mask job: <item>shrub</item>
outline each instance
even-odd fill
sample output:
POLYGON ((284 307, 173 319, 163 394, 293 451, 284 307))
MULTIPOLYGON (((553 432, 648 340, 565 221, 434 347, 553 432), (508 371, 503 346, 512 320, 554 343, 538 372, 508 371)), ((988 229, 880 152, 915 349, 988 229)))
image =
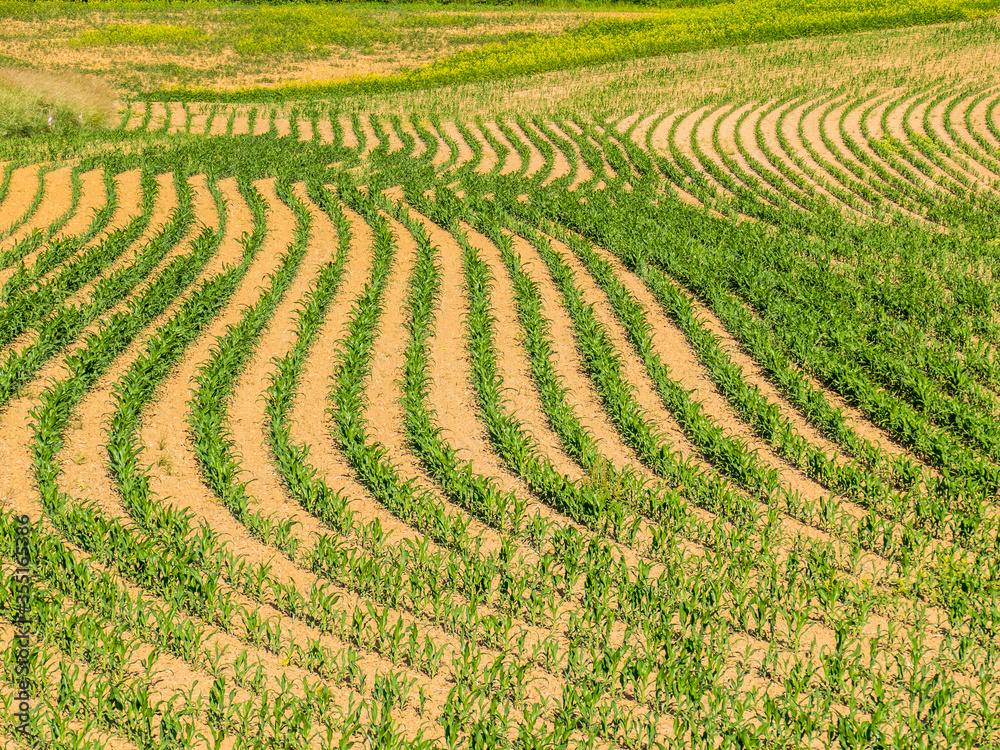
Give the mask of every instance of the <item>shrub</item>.
POLYGON ((48 130, 65 130, 71 128, 90 128, 103 126, 116 109, 115 96, 109 87, 97 79, 68 75, 54 75, 19 69, 0 69, 0 135, 27 135, 48 130))

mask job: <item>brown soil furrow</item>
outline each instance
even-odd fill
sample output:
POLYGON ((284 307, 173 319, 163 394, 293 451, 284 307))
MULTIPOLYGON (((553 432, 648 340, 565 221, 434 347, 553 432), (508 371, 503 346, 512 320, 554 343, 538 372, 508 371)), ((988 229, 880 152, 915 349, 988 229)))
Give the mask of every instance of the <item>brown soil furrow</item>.
POLYGON ((545 164, 544 157, 541 152, 529 138, 517 122, 511 121, 503 123, 514 133, 527 149, 529 153, 528 165, 523 176, 529 177, 533 176, 543 168, 545 164))
POLYGON ((296 120, 299 135, 298 137, 299 141, 305 142, 312 141, 314 138, 313 128, 311 120, 300 118, 296 120))
POLYGON ((544 271, 544 262, 537 255, 537 251, 523 238, 516 236, 513 240, 513 248, 524 263, 524 270, 532 276, 541 296, 553 343, 553 365, 566 389, 565 398, 574 411, 582 426, 595 438, 604 456, 619 470, 630 465, 636 467, 642 474, 646 472, 635 453, 623 442, 612 421, 601 404, 601 399, 592 382, 586 375, 586 368, 576 344, 572 321, 562 302, 558 290, 550 278, 544 271))
POLYGON ((345 148, 352 149, 357 148, 360 144, 354 130, 353 124, 351 119, 348 115, 340 114, 337 119, 342 136, 342 143, 345 148))
POLYGON ((46 172, 44 176, 44 188, 41 201, 29 220, 16 232, 4 242, 9 243, 29 234, 35 228, 44 231, 55 221, 71 209, 73 188, 72 183, 72 167, 67 166, 46 172))
POLYGON ((424 154, 428 149, 427 145, 419 135, 411 122, 405 117, 400 117, 400 128, 403 134, 407 135, 413 139, 414 147, 412 151, 409 155, 410 158, 418 158, 424 154))
POLYGON ((499 172, 502 175, 516 174, 521 166, 521 160, 518 152, 497 125, 493 122, 485 122, 484 127, 489 131, 490 135, 508 149, 504 162, 499 172))
POLYGON ((206 134, 213 136, 225 135, 227 133, 231 110, 228 108, 217 108, 214 115, 211 118, 206 134))
MULTIPOLYGON (((851 100, 845 99, 828 108, 822 107, 814 111, 817 133, 817 137, 810 140, 813 147, 834 165, 841 167, 850 173, 854 180, 860 179, 850 167, 855 166, 859 167, 867 172, 869 168, 846 146, 840 126, 840 118, 843 111, 851 104, 851 100), (819 133, 825 134, 832 147, 828 147, 819 133)), ((810 131, 806 128, 804 132, 809 136, 810 131)))
MULTIPOLYGON (((73 214, 58 232, 54 235, 54 239, 76 236, 83 233, 90 228, 95 214, 107 200, 107 195, 104 183, 104 174, 102 169, 96 169, 79 175, 82 185, 79 199, 73 214)), ((132 183, 126 186, 119 183, 116 197, 120 207, 123 203, 130 206, 131 198, 122 194, 121 190, 130 187, 132 183)), ((115 230, 109 227, 104 230, 103 234, 115 230)), ((115 216, 121 213, 116 209, 115 216)))
POLYGON ((475 157, 471 147, 465 140, 455 123, 451 122, 441 123, 441 130, 458 145, 458 157, 452 167, 452 169, 465 165, 475 157))
POLYGON ((451 153, 451 149, 449 145, 435 126, 434 124, 428 121, 422 121, 422 126, 433 135, 437 143, 437 149, 431 162, 435 168, 439 168, 450 159, 451 153))
POLYGON ((642 112, 635 112, 624 117, 613 123, 613 127, 620 133, 622 134, 626 133, 633 123, 641 119, 645 119, 649 116, 643 114, 642 112))
POLYGON ((1000 96, 1000 92, 987 96, 973 107, 969 119, 970 125, 974 130, 976 135, 980 136, 986 143, 994 149, 994 153, 1000 149, 1000 142, 989 129, 988 122, 988 117, 989 109, 1000 96))
MULTIPOLYGON (((439 488, 436 482, 428 478, 420 460, 410 451, 409 442, 404 430, 405 414, 400 400, 402 371, 405 358, 405 350, 409 336, 405 306, 408 285, 415 259, 415 243, 409 232, 401 229, 398 223, 392 222, 393 232, 397 240, 397 252, 393 271, 384 294, 384 306, 379 335, 374 343, 364 416, 372 438, 388 449, 388 458, 395 466, 401 478, 412 479, 419 488, 438 494, 439 488)), ((473 536, 483 531, 487 536, 489 549, 500 546, 497 533, 477 519, 471 519, 469 533, 473 536)))
MULTIPOLYGON (((112 274, 125 265, 132 262, 143 245, 160 230, 167 220, 174 205, 160 199, 163 194, 174 197, 172 173, 160 175, 158 192, 150 223, 143 235, 124 252, 100 274, 67 298, 66 303, 73 305, 82 304, 89 300, 96 283, 112 274), (169 189, 163 186, 169 184, 169 189)), ((96 245, 106 236, 123 227, 130 221, 141 214, 142 205, 141 173, 137 170, 115 176, 119 200, 115 214, 101 236, 91 241, 88 246, 96 245)))
POLYGON ((309 461, 331 489, 343 493, 350 501, 350 508, 355 514, 355 523, 363 526, 377 519, 384 531, 391 532, 394 542, 404 538, 419 540, 423 536, 398 519, 371 497, 368 491, 356 480, 354 471, 326 433, 331 427, 326 413, 331 378, 334 371, 341 340, 346 336, 350 310, 367 283, 370 271, 373 236, 369 227, 362 217, 346 208, 342 208, 351 224, 351 246, 341 288, 329 309, 302 370, 290 419, 290 434, 292 442, 310 446, 309 461))
MULTIPOLYGON (((28 218, 26 215, 30 208, 42 179, 41 170, 42 164, 34 164, 15 169, 10 180, 7 193, 0 208, 0 237, 4 236, 5 230, 10 231, 10 227, 17 221, 28 218)), ((8 240, 4 238, 1 244, 7 244, 8 240)))
POLYGON ((231 133, 234 136, 245 135, 250 134, 252 128, 249 109, 238 107, 233 120, 233 125, 231 133))
MULTIPOLYGON (((0 251, 7 250, 36 231, 47 234, 51 224, 71 208, 72 200, 72 168, 67 166, 47 172, 43 178, 43 193, 41 201, 25 222, 6 238, 0 241, 0 251)), ((41 245, 25 257, 23 262, 27 266, 32 266, 38 254, 45 248, 41 245)), ((0 284, 4 283, 14 271, 13 267, 0 271, 0 284)))
MULTIPOLYGON (((990 155, 984 152, 982 144, 977 140, 967 126, 965 115, 969 110, 971 103, 983 91, 975 91, 968 94, 951 110, 949 120, 951 126, 958 138, 959 142, 972 149, 973 155, 964 155, 983 176, 983 181, 990 182, 1000 177, 1000 162, 995 155, 990 155)), ((979 104, 970 111, 970 120, 974 120, 979 104)), ((981 104, 985 107, 985 103, 989 101, 990 97, 986 96, 981 104)))
MULTIPOLYGON (((796 196, 803 194, 803 190, 788 179, 771 161, 771 156, 759 144, 757 138, 757 123, 760 122, 760 132, 768 151, 786 167, 808 182, 813 182, 791 160, 786 158, 776 135, 779 117, 792 106, 792 102, 785 102, 775 107, 772 101, 750 113, 741 125, 739 136, 748 154, 759 166, 753 168, 747 163, 745 167, 754 171, 761 179, 780 180, 788 186, 790 193, 796 196), (766 174, 762 174, 759 170, 763 170, 766 174)), ((738 161, 742 164, 745 158, 740 153, 738 161)), ((828 199, 833 197, 826 194, 828 199)))
POLYGON ((531 129, 532 134, 543 142, 548 144, 553 152, 553 162, 551 170, 541 184, 546 186, 557 180, 570 174, 572 170, 569 160, 565 154, 532 122, 526 122, 527 126, 531 129))
POLYGON ((380 118, 379 125, 382 131, 385 135, 387 146, 387 153, 403 153, 405 150, 405 144, 399 136, 393 123, 387 118, 380 118))
POLYGON ((150 104, 151 110, 150 120, 147 127, 148 131, 157 131, 164 127, 168 120, 169 115, 166 104, 162 102, 153 102, 150 104))
POLYGON ((189 132, 192 134, 204 135, 208 134, 209 124, 213 109, 208 103, 194 103, 189 106, 193 115, 191 125, 189 132))
POLYGON ((168 110, 168 120, 169 124, 167 130, 168 134, 184 133, 186 129, 187 119, 187 111, 185 105, 179 102, 171 102, 167 104, 168 110))
MULTIPOLYGON (((227 325, 238 319, 244 306, 256 301, 268 273, 275 271, 280 254, 292 239, 295 215, 275 198, 271 179, 255 183, 269 204, 268 234, 263 248, 225 309, 208 328, 198 342, 189 349, 146 412, 140 436, 146 451, 140 461, 155 459, 150 471, 153 480, 151 489, 165 502, 189 509, 194 515, 194 524, 205 522, 217 533, 229 540, 230 549, 237 555, 244 555, 250 564, 271 564, 271 574, 278 580, 293 582, 299 591, 306 592, 318 578, 254 538, 218 501, 205 485, 194 453, 187 442, 184 418, 191 393, 190 381, 227 325)), ((248 229, 250 224, 249 212, 241 208, 241 218, 231 217, 227 225, 228 252, 221 251, 206 273, 220 269, 223 262, 233 263, 241 252, 238 229, 248 229)), ((286 616, 278 615, 280 625, 300 642, 306 637, 317 637, 317 632, 286 616)), ((385 660, 373 654, 365 654, 359 660, 363 670, 371 677, 390 666, 385 660)), ((443 673, 430 687, 443 696, 447 691, 443 673)), ((350 606, 362 600, 346 593, 341 598, 338 607, 350 606)), ((421 684, 429 685, 427 678, 413 674, 421 684)), ((324 638, 328 645, 344 646, 328 638, 324 638)))
POLYGON ((744 148, 751 153, 747 139, 753 137, 752 124, 768 104, 749 102, 738 107, 734 107, 720 117, 722 108, 705 118, 696 133, 701 150, 723 171, 748 190, 756 192, 762 201, 773 203, 765 197, 773 194, 776 190, 759 176, 736 146, 737 139, 742 139, 744 148), (712 136, 712 132, 717 121, 719 122, 719 145, 730 159, 736 163, 739 171, 734 171, 722 162, 722 155, 717 152, 712 136), (743 119, 739 133, 735 127, 740 116, 748 110, 755 111, 743 119), (766 192, 762 195, 752 183, 755 176, 766 192))
MULTIPOLYGON (((683 203, 690 206, 698 208, 704 207, 705 204, 699 199, 690 193, 682 189, 673 183, 667 183, 666 191, 667 191, 683 203)), ((717 218, 723 218, 723 214, 711 208, 710 213, 717 218)))
POLYGON ((893 91, 887 96, 873 97, 858 106, 853 107, 842 120, 841 126, 846 136, 850 137, 860 150, 871 160, 893 177, 904 182, 910 182, 878 155, 873 150, 861 127, 861 118, 863 113, 871 104, 873 99, 883 98, 869 112, 864 121, 872 140, 878 140, 883 136, 880 119, 882 112, 897 102, 899 97, 899 91, 893 91))
MULTIPOLYGON (((691 393, 692 400, 701 404, 704 414, 729 435, 744 443, 767 465, 779 471, 781 478, 788 488, 812 500, 827 496, 829 492, 777 455, 769 445, 757 435, 733 409, 698 358, 687 337, 666 314, 643 282, 606 251, 597 250, 614 268, 616 276, 645 310, 650 325, 653 346, 670 370, 671 377, 691 393)), ((863 515, 862 511, 844 499, 840 499, 841 505, 850 506, 856 515, 863 515)), ((828 457, 838 451, 825 440, 817 444, 828 447, 828 457)), ((582 266, 576 271, 582 274, 582 266)))
POLYGON ((253 119, 252 130, 252 135, 257 136, 266 134, 272 132, 272 126, 271 119, 273 114, 271 110, 266 108, 258 108, 253 119))
MULTIPOLYGON (((159 325, 168 320, 182 300, 178 299, 131 344, 83 398, 78 406, 59 457, 65 470, 59 484, 74 496, 87 500, 94 499, 107 515, 120 518, 130 526, 132 521, 122 511, 116 498, 117 492, 107 471, 104 458, 105 422, 114 409, 113 386, 139 356, 145 341, 159 325)), ((156 228, 163 226, 176 203, 176 196, 173 190, 173 174, 161 175, 154 216, 149 228, 135 245, 142 245, 154 235, 156 228)), ((206 191, 196 190, 197 218, 207 222, 218 221, 213 216, 211 198, 206 191)), ((234 246, 239 235, 228 231, 221 252, 229 260, 235 255, 234 246)), ((235 188, 219 183, 232 208, 234 202, 235 188)), ((233 230, 241 227, 241 221, 237 215, 229 219, 233 230)), ((182 248, 194 238, 192 232, 178 245, 182 248)), ((121 303, 116 309, 124 309, 128 303, 121 303)))
MULTIPOLYGON (((703 106, 683 114, 674 132, 675 146, 679 154, 691 162, 717 194, 721 196, 733 196, 732 192, 726 188, 710 173, 695 153, 693 146, 695 135, 695 125, 703 112, 707 107, 703 106)), ((665 138, 669 138, 669 130, 668 128, 665 138)), ((688 177, 684 177, 686 183, 688 177)))
MULTIPOLYGON (((659 116, 658 112, 648 115, 641 120, 632 135, 632 139, 635 144, 645 151, 651 151, 650 156, 655 162, 657 158, 667 159, 675 168, 680 169, 673 157, 669 144, 671 124, 680 116, 681 112, 671 112, 650 132, 654 122, 659 116)), ((680 185, 670 182, 668 188, 679 200, 688 205, 699 207, 704 205, 702 201, 686 190, 680 185)), ((684 184, 688 184, 692 179, 688 176, 684 176, 684 184)))
MULTIPOLYGON (((12 399, 0 413, 0 455, 4 456, 0 464, 0 507, 13 509, 20 514, 26 514, 33 520, 46 517, 37 488, 33 470, 34 459, 31 447, 34 441, 32 426, 33 422, 32 413, 40 404, 39 396, 44 388, 44 384, 37 380, 24 389, 21 395, 12 399)), ((45 524, 55 536, 60 536, 46 520, 45 524)))
MULTIPOLYGON (((664 115, 665 110, 661 108, 649 113, 638 113, 625 119, 628 123, 624 131, 615 138, 622 143, 621 147, 629 163, 632 174, 638 178, 640 172, 625 145, 626 140, 634 144, 645 153, 651 161, 656 162, 658 153, 653 144, 654 133, 650 131, 659 118, 664 115)), ((691 201, 701 204, 691 196, 687 196, 691 201)), ((669 157, 668 153, 663 155, 669 157)))
MULTIPOLYGON (((663 110, 657 110, 642 116, 640 120, 638 114, 627 119, 634 121, 638 119, 634 129, 628 137, 643 150, 647 150, 651 147, 658 154, 669 157, 669 127, 680 113, 676 111, 666 115, 651 133, 650 130, 663 113, 663 110)), ((623 134, 627 131, 627 127, 623 134)))
POLYGON ((138 130, 144 121, 147 110, 149 106, 146 102, 138 101, 134 101, 130 103, 129 118, 124 129, 131 131, 138 130))
MULTIPOLYGON (((666 158, 680 170, 685 171, 681 165, 682 159, 686 159, 701 173, 718 194, 729 194, 711 175, 707 174, 694 153, 692 146, 692 141, 695 125, 702 112, 707 107, 702 107, 696 110, 689 110, 668 115, 654 133, 651 142, 655 143, 655 139, 659 134, 660 146, 657 152, 666 158), (670 129, 673 128, 673 143, 670 143, 671 135, 670 129)), ((689 175, 685 175, 684 180, 685 184, 694 179, 689 175)))
POLYGON ((114 103, 114 112, 109 114, 109 118, 105 123, 105 127, 110 130, 124 129, 127 124, 131 109, 129 105, 118 98, 114 103))
MULTIPOLYGON (((817 191, 824 195, 833 205, 847 206, 829 191, 829 186, 837 185, 846 190, 850 189, 843 184, 822 165, 818 163, 804 145, 798 131, 799 122, 803 122, 803 129, 814 148, 826 150, 819 137, 818 128, 820 106, 816 108, 809 114, 813 115, 810 127, 806 127, 803 117, 805 110, 815 103, 815 99, 806 99, 788 110, 780 119, 781 130, 792 153, 788 158, 782 157, 784 161, 816 187, 817 191), (808 173, 793 163, 793 157, 801 161, 808 173)), ((767 132, 765 136, 770 147, 781 156, 787 153, 775 137, 776 149, 770 140, 771 134, 767 132)))
POLYGON ((369 120, 366 116, 359 116, 361 133, 364 137, 364 142, 361 154, 362 158, 366 157, 379 146, 379 141, 369 120))
POLYGON ((482 258, 491 268, 493 283, 491 291, 492 312, 496 318, 494 328, 498 370, 503 380, 506 398, 505 406, 533 437, 543 454, 560 474, 577 481, 584 476, 579 465, 564 452, 558 437, 549 425, 532 375, 530 363, 524 350, 524 333, 517 315, 514 287, 498 249, 489 239, 463 223, 462 228, 472 246, 476 248, 482 258))
MULTIPOLYGON (((276 512, 279 518, 296 518, 302 525, 295 533, 302 540, 313 533, 323 533, 319 522, 288 497, 273 464, 269 446, 265 395, 274 371, 274 358, 284 356, 295 343, 294 315, 304 295, 325 263, 329 261, 337 246, 336 234, 333 227, 308 200, 303 186, 298 184, 295 191, 299 198, 306 200, 314 220, 308 246, 297 275, 276 309, 271 323, 256 345, 256 356, 240 375, 230 403, 228 426, 243 468, 251 482, 248 491, 266 513, 276 512)), ((277 244, 289 239, 294 227, 294 217, 286 207, 276 219, 282 224, 272 244, 261 251, 277 259, 285 249, 277 244)), ((264 194, 270 205, 276 196, 264 194)))
MULTIPOLYGON (((992 114, 991 121, 994 127, 1000 128, 1000 108, 994 108, 992 114)), ((991 133, 991 137, 996 138, 996 136, 991 133)))
MULTIPOLYGON (((956 170, 966 175, 976 186, 996 191, 997 174, 991 171, 981 162, 962 151, 960 146, 944 126, 945 110, 963 94, 957 93, 943 99, 931 108, 926 121, 932 132, 925 134, 939 139, 952 149, 952 154, 939 154, 942 159, 956 170)), ((923 113, 927 111, 929 101, 919 106, 920 117, 914 116, 909 123, 915 132, 924 133, 924 124, 923 113)), ((953 110, 948 122, 955 122, 954 112, 960 111, 961 101, 953 110)), ((961 138, 960 130, 954 129, 960 140, 961 138)), ((969 97, 965 96, 962 101, 968 101, 969 97)))
POLYGON ((666 159, 679 168, 674 158, 670 143, 671 129, 675 121, 690 114, 690 111, 673 111, 668 114, 653 127, 653 123, 658 117, 657 113, 650 114, 641 121, 632 134, 633 142, 642 149, 650 149, 655 155, 666 159))
MULTIPOLYGON (((568 159, 572 159, 577 166, 577 171, 574 179, 568 190, 573 191, 582 184, 594 178, 594 175, 592 171, 583 159, 580 148, 576 141, 573 137, 551 121, 548 121, 544 124, 553 132, 555 136, 563 139, 569 143, 573 155, 565 155, 568 159)), ((557 151, 562 150, 557 147, 557 151)))
POLYGON ((441 273, 439 297, 432 335, 429 340, 429 370, 428 402, 442 431, 442 436, 458 453, 460 459, 471 463, 474 472, 491 479, 502 491, 512 493, 522 499, 531 498, 531 492, 522 480, 508 470, 492 450, 489 436, 479 417, 466 343, 466 320, 468 316, 468 300, 464 287, 464 275, 461 248, 453 236, 422 215, 414 214, 437 247, 441 273))
POLYGON ((479 144, 481 151, 481 157, 478 163, 474 165, 474 171, 481 174, 488 174, 496 167, 499 161, 499 157, 485 137, 481 132, 479 126, 475 123, 465 123, 466 127, 473 137, 479 144))
POLYGON ((286 110, 282 108, 276 108, 274 114, 274 131, 278 137, 282 138, 287 137, 291 134, 291 127, 292 123, 290 113, 286 110))
MULTIPOLYGON (((607 329, 615 344, 623 365, 623 373, 647 421, 651 424, 685 456, 690 456, 703 465, 694 446, 689 442, 669 412, 664 408, 644 367, 628 343, 626 334, 617 320, 603 294, 578 263, 572 252, 557 240, 551 240, 553 250, 558 251, 573 269, 585 302, 593 307, 595 319, 607 329)), ((548 274, 546 265, 534 247, 525 242, 519 244, 518 250, 522 255, 526 271, 531 274, 542 295, 547 317, 553 324, 552 332, 556 350, 559 354, 556 361, 571 393, 576 385, 569 377, 571 371, 586 372, 575 368, 577 354, 570 353, 576 346, 571 322, 563 318, 561 296, 548 274)), ((591 384, 583 393, 588 395, 577 402, 575 394, 566 394, 579 415, 587 427, 613 424, 605 412, 603 417, 594 411, 594 405, 601 403, 591 384)), ((605 429, 591 429, 595 436, 600 435, 604 439, 612 433, 605 429)), ((620 456, 631 455, 631 451, 617 451, 620 456)), ((612 442, 614 449, 620 447, 612 442)))
POLYGON ((901 157, 904 161, 910 163, 910 169, 917 177, 919 183, 926 187, 933 188, 947 184, 952 186, 955 182, 953 177, 919 152, 915 145, 911 143, 904 126, 906 111, 915 99, 920 101, 915 105, 909 123, 918 133, 924 129, 922 123, 918 118, 915 123, 912 116, 923 116, 930 94, 923 93, 898 99, 888 108, 886 120, 887 132, 883 133, 881 126, 881 106, 872 111, 869 128, 874 141, 886 134, 908 145, 901 157), (924 164, 929 174, 920 169, 924 164))
POLYGON ((329 115, 322 114, 317 118, 316 129, 316 135, 321 143, 325 145, 333 144, 334 140, 334 132, 329 115))
MULTIPOLYGON (((141 179, 142 173, 138 168, 115 175, 115 188, 117 200, 115 211, 107 226, 102 232, 101 236, 105 236, 125 227, 132 219, 141 213, 143 196, 141 179)), ((93 239, 92 244, 100 241, 100 237, 93 239)), ((93 173, 88 173, 82 176, 86 178, 93 173)), ((103 191, 103 179, 100 187, 103 191)))
POLYGON ((113 104, 113 110, 107 111, 107 116, 104 122, 104 127, 110 130, 123 130, 127 124, 130 116, 131 109, 127 102, 117 99, 113 104))

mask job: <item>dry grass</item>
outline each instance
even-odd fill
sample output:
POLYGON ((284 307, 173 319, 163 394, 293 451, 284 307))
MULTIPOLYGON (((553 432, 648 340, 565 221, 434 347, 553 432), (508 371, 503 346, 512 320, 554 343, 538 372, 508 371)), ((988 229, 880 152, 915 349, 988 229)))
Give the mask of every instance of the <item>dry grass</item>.
POLYGON ((222 90, 341 79, 368 74, 391 75, 429 64, 445 56, 518 35, 557 35, 600 16, 634 17, 636 12, 623 12, 502 8, 463 14, 412 9, 390 9, 379 3, 349 9, 313 4, 299 8, 275 6, 263 15, 259 8, 238 4, 225 4, 212 8, 203 4, 106 4, 99 13, 86 13, 72 3, 35 3, 36 15, 8 16, 10 3, 0 0, 0 19, 4 33, 4 58, 41 71, 85 70, 105 78, 120 91, 136 94, 163 87, 206 86, 222 90), (321 43, 305 43, 298 34, 314 35, 325 28, 332 38, 321 43), (356 22, 358 33, 335 35, 335 27, 346 19, 356 22))
POLYGON ((19 69, 0 68, 0 135, 28 135, 49 130, 63 130, 71 128, 93 128, 105 126, 117 111, 117 102, 113 90, 100 79, 69 74, 51 74, 19 69))
POLYGON ((641 59, 519 77, 497 82, 459 84, 424 90, 352 96, 342 102, 345 110, 386 115, 403 111, 463 120, 477 116, 493 119, 529 114, 570 116, 581 111, 617 119, 624 113, 693 107, 720 101, 761 101, 843 89, 861 92, 894 88, 902 82, 915 87, 948 81, 954 84, 995 82, 1000 63, 1000 16, 978 21, 862 32, 805 39, 776 41, 641 59))

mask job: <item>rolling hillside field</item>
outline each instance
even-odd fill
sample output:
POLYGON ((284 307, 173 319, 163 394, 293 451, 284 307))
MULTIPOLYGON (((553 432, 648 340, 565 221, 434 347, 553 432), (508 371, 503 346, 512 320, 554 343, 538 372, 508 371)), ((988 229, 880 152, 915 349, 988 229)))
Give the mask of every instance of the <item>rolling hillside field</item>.
POLYGON ((1000 15, 1000 2, 753 1, 624 6, 360 6, 179 3, 0 3, 0 360, 0 745, 13 749, 507 748, 520 750, 705 748, 980 749, 1000 748, 1000 15), (136 64, 111 74, 108 60, 126 55, 136 64))

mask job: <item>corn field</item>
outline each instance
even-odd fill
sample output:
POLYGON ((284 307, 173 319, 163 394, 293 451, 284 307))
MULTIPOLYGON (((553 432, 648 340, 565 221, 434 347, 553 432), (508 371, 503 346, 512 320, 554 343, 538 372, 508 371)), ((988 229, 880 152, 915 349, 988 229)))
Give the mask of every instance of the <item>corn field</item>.
POLYGON ((276 104, 132 101, 103 148, 73 159, 58 153, 0 163, 0 555, 5 573, 0 591, 0 733, 9 748, 803 748, 994 748, 1000 745, 1000 324, 1000 85, 975 82, 829 90, 807 95, 635 111, 613 120, 588 115, 445 119, 415 114, 365 116, 316 101, 276 104))

